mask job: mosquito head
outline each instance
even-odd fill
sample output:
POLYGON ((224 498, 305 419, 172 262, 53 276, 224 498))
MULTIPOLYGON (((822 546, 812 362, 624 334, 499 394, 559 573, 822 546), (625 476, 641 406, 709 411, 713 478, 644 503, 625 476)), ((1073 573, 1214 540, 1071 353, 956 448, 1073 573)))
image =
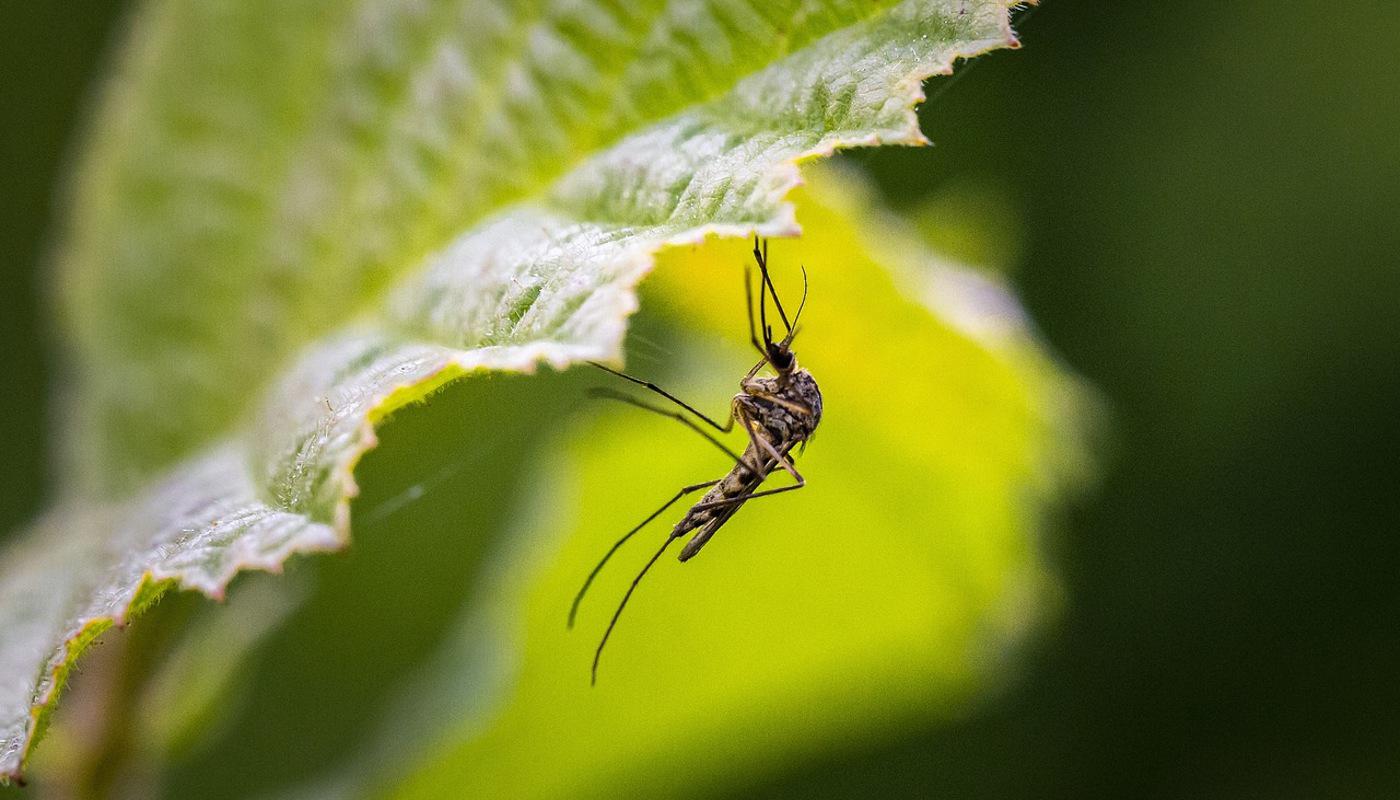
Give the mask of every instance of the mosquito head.
POLYGON ((795 358, 787 340, 778 342, 768 341, 766 345, 766 351, 767 359, 774 369, 782 373, 789 371, 795 366, 795 358))

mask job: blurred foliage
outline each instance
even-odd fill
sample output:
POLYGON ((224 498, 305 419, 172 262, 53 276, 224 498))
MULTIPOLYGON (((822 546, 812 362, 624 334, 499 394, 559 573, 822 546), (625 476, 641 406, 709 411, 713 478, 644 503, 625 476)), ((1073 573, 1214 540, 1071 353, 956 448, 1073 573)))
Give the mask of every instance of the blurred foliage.
MULTIPOLYGON (((1392 745, 1400 735, 1400 702, 1393 677, 1400 664, 1396 469, 1400 440, 1400 341, 1394 323, 1400 244, 1400 112, 1393 103, 1391 42, 1400 31, 1400 8, 1382 3, 1130 3, 1051 0, 1020 26, 1026 50, 991 59, 945 89, 935 80, 926 128, 937 148, 854 157, 878 176, 889 200, 908 211, 968 189, 1009 199, 1024 229, 1016 280, 1047 338, 1101 389, 1113 414, 1116 445, 1101 488, 1049 541, 1066 599, 1061 622, 1044 630, 1011 690, 956 718, 910 720, 812 759, 774 752, 766 793, 737 787, 733 796, 1184 797, 1393 797, 1400 788, 1392 745)), ((52 150, 33 148, 19 166, 12 218, 14 294, 0 292, 9 347, 0 353, 15 388, 0 398, 9 451, 5 508, 15 522, 38 506, 35 444, 42 427, 34 310, 18 300, 35 282, 38 232, 56 158, 52 150)), ((0 84, 44 91, 7 130, 33 146, 70 124, 77 76, 92 68, 97 32, 36 4, 18 16, 19 46, 4 52, 26 61, 0 84)), ((385 435, 440 414, 467 413, 450 392, 426 409, 395 422, 385 435)), ((452 445, 426 432, 413 445, 450 461, 452 445)), ((306 671, 330 663, 305 653, 306 671)))

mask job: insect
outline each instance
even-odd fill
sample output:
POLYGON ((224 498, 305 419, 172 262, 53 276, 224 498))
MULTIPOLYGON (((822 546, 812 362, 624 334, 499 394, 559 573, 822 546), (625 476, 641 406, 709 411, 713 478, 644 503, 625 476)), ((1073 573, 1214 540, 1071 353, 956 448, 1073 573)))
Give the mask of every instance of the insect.
POLYGON ((593 389, 594 397, 617 400, 680 421, 730 456, 736 463, 724 477, 687 486, 616 541, 589 574, 572 603, 568 624, 572 629, 581 602, 597 575, 621 546, 680 499, 702 489, 709 489, 673 527, 667 538, 633 580, 614 613, 596 649, 590 679, 595 685, 601 654, 620 617, 642 579, 674 541, 694 532, 678 557, 682 563, 695 556, 748 500, 802 489, 807 483, 793 464, 793 448, 804 447, 822 418, 822 397, 814 377, 798 365, 791 347, 807 297, 807 275, 803 267, 803 293, 796 314, 789 320, 769 273, 767 244, 755 237, 753 255, 760 271, 758 324, 755 328, 751 270, 745 271, 745 294, 750 340, 762 357, 739 382, 741 391, 732 398, 727 419, 721 424, 654 384, 593 362, 596 367, 657 394, 719 433, 729 433, 738 423, 750 440, 740 456, 685 413, 645 402, 630 395, 609 389, 593 389), (784 337, 775 342, 765 309, 770 294, 785 330, 784 337), (795 484, 760 491, 759 486, 778 469, 789 473, 795 484), (772 367, 774 375, 758 375, 765 366, 772 367))

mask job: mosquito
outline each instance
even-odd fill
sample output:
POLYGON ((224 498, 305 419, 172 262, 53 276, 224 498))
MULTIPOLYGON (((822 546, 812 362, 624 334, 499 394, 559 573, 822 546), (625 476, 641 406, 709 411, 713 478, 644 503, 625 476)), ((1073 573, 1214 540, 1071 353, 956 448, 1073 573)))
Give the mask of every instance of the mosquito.
POLYGON ((723 425, 655 384, 591 361, 592 365, 654 393, 688 413, 648 403, 629 394, 605 388, 591 390, 592 396, 619 401, 677 420, 709 441, 736 462, 729 472, 720 478, 687 486, 617 540, 588 575, 569 610, 568 625, 572 629, 581 602, 597 575, 623 544, 682 498, 702 489, 709 489, 673 527, 662 545, 638 573, 618 605, 596 649, 592 663, 591 683, 596 685, 599 660, 613 630, 642 579, 674 541, 694 532, 678 556, 682 563, 695 556, 748 500, 802 489, 807 483, 793 464, 793 450, 811 438, 822 416, 822 397, 814 377, 798 365, 791 347, 807 296, 807 275, 803 267, 803 293, 796 314, 789 320, 769 273, 767 242, 754 238, 753 256, 760 272, 757 328, 755 324, 751 269, 746 268, 744 286, 750 341, 761 357, 740 382, 740 392, 733 397, 723 425), (730 433, 738 423, 750 440, 742 455, 737 454, 695 420, 720 433, 730 433), (767 297, 771 296, 786 333, 776 342, 766 314, 767 297), (759 486, 779 469, 790 475, 796 483, 760 491, 759 486), (774 375, 758 375, 765 366, 771 367, 774 375))

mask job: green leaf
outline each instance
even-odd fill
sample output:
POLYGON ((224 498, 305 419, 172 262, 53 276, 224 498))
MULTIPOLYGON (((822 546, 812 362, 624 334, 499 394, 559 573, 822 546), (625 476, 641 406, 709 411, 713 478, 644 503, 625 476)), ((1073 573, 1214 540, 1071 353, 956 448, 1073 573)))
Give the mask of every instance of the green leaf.
POLYGON ((435 3, 363 2, 335 4, 151 2, 138 10, 76 175, 68 234, 59 254, 58 298, 68 360, 58 504, 4 559, 0 579, 0 777, 17 777, 77 654, 99 631, 128 620, 172 585, 218 597, 239 570, 278 570, 292 554, 341 549, 348 539, 354 463, 375 443, 373 426, 386 415, 473 371, 564 367, 582 358, 616 359, 637 283, 662 245, 698 241, 704 234, 797 233, 785 195, 797 182, 796 162, 846 146, 922 142, 912 111, 924 77, 949 70, 955 58, 1014 43, 1001 0, 910 0, 900 3, 435 3))

